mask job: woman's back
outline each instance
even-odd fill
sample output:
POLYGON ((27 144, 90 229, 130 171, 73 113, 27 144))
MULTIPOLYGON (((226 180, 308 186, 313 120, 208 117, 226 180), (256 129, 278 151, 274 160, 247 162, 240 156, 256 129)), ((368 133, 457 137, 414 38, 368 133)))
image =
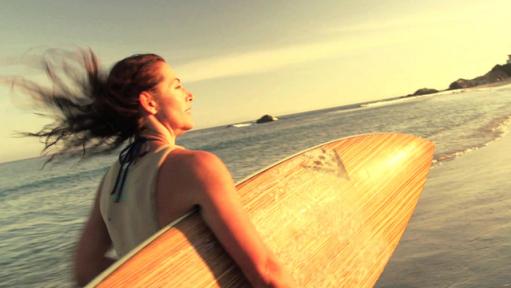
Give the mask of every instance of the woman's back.
POLYGON ((137 159, 130 167, 127 175, 122 186, 122 190, 114 191, 116 184, 121 184, 118 178, 121 166, 117 160, 106 173, 99 188, 99 202, 101 214, 107 228, 115 250, 120 258, 156 232, 161 226, 158 221, 158 211, 156 208, 156 192, 158 180, 158 172, 168 154, 174 149, 169 146, 163 146, 158 149, 150 152, 137 159))

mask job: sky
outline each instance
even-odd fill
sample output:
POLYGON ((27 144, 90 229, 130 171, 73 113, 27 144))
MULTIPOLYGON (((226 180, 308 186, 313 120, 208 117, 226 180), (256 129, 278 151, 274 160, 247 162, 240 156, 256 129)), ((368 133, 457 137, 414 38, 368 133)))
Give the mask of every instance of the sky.
MULTIPOLYGON (((135 53, 155 53, 164 57, 194 95, 193 113, 198 129, 232 123, 254 120, 265 114, 282 115, 405 95, 423 87, 444 89, 457 78, 472 78, 485 73, 496 64, 504 64, 511 51, 508 22, 511 5, 510 0, 416 1, 364 0, 358 1, 329 0, 319 1, 289 0, 256 1, 182 1, 4 0, 0 12, 0 77, 20 76, 46 83, 43 72, 34 68, 35 59, 51 48, 72 49, 89 47, 96 53, 105 72, 117 61, 135 53)), ((0 86, 0 151, 0 162, 38 156, 43 147, 36 138, 14 138, 15 131, 38 131, 49 121, 37 115, 20 92, 14 91, 6 84, 0 86)))

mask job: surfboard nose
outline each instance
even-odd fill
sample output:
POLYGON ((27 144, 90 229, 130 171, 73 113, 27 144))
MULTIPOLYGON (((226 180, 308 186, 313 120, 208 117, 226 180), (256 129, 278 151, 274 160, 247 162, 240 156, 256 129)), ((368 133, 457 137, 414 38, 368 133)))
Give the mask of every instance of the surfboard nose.
POLYGON ((400 174, 404 171, 410 171, 406 173, 410 177, 416 173, 423 172, 427 173, 432 163, 435 146, 432 141, 412 135, 399 133, 374 133, 350 137, 339 141, 326 144, 328 150, 335 151, 343 166, 348 178, 356 177, 369 178, 378 178, 385 174, 389 177, 400 174))

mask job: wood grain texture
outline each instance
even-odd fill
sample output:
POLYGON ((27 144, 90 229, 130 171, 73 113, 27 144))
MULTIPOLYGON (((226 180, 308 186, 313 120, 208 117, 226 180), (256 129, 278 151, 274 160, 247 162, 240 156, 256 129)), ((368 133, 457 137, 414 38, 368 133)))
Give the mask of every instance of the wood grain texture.
MULTIPOLYGON (((237 185, 243 206, 266 243, 302 287, 373 287, 396 247, 416 206, 432 161, 434 146, 431 142, 411 135, 390 133, 380 133, 349 137, 327 143, 299 153, 253 175, 237 185)), ((171 224, 150 240, 101 275, 91 283, 89 287, 249 287, 248 283, 231 259, 202 220, 199 213, 194 212, 175 223, 171 224)))

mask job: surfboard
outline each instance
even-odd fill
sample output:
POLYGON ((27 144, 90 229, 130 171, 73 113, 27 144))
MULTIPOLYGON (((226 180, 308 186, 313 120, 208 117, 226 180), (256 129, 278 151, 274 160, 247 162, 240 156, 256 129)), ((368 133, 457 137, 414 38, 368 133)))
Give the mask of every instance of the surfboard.
MULTIPOLYGON (((376 133, 349 137, 325 143, 298 153, 256 173, 237 184, 243 206, 266 244, 271 249, 301 287, 373 287, 398 244, 412 215, 426 180, 432 161, 434 146, 432 142, 411 135, 394 133, 376 133)), ((114 264, 90 283, 87 287, 251 287, 240 270, 218 242, 197 211, 192 211, 164 228, 114 264)))

